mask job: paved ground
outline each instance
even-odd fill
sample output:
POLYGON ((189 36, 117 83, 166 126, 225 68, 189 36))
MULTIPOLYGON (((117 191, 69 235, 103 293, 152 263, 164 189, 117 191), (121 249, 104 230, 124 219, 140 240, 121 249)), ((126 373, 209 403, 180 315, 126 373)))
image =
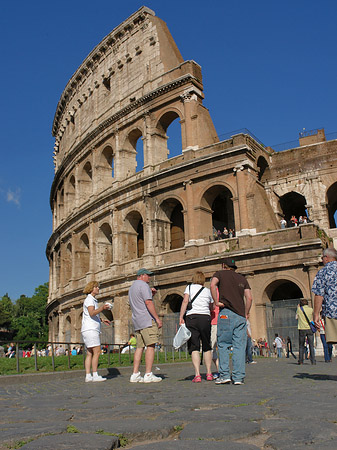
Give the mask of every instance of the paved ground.
POLYGON ((337 450, 337 360, 330 364, 318 361, 316 367, 306 363, 299 367, 293 359, 282 358, 279 362, 274 359, 258 359, 256 364, 247 366, 246 384, 242 386, 220 385, 203 380, 201 384, 192 383, 192 364, 161 365, 155 372, 163 377, 163 382, 152 384, 129 384, 130 369, 112 369, 99 372, 108 375, 108 381, 101 383, 84 383, 83 372, 0 377, 1 416, 0 421, 1 449, 16 448, 23 444, 22 449, 108 450, 121 445, 139 450, 202 449, 256 450, 261 449, 330 449, 337 450))

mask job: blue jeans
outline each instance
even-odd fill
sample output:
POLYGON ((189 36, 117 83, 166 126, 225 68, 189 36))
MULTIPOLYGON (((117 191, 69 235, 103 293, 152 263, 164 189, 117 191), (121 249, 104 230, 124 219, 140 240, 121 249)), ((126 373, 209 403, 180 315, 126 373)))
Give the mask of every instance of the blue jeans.
POLYGON ((246 354, 246 363, 251 363, 253 361, 252 354, 252 345, 251 336, 250 338, 247 334, 246 354))
POLYGON ((328 344, 326 341, 325 334, 320 334, 320 336, 322 343, 324 351, 324 358, 326 362, 327 362, 331 361, 332 353, 333 347, 332 349, 332 344, 328 344))
POLYGON ((282 348, 278 347, 277 348, 277 357, 280 358, 282 357, 282 348))
POLYGON ((233 347, 232 360, 232 377, 233 381, 243 381, 245 376, 245 359, 247 339, 247 327, 246 318, 241 316, 226 308, 220 310, 218 318, 217 337, 219 360, 219 373, 221 378, 228 379, 230 378, 230 369, 229 364, 231 347, 233 347))

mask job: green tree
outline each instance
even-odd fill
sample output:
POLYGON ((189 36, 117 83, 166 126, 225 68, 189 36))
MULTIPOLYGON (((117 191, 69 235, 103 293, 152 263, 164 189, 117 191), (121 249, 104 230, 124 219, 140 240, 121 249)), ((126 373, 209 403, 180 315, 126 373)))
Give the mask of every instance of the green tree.
POLYGON ((34 294, 31 298, 21 295, 15 305, 14 317, 12 321, 12 328, 14 332, 14 339, 17 340, 40 341, 47 342, 48 336, 48 327, 46 323, 46 310, 45 312, 48 296, 48 282, 36 288, 34 294))
POLYGON ((11 327, 11 323, 13 318, 14 309, 14 306, 10 298, 7 293, 1 298, 0 303, 0 327, 2 328, 6 328, 8 331, 11 327))

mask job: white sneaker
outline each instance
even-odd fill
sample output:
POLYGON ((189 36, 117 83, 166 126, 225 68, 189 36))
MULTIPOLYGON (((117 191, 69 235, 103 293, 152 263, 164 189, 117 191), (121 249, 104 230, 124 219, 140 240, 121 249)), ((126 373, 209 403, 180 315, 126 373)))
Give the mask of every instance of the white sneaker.
POLYGON ((151 371, 151 373, 145 374, 144 377, 144 383, 159 382, 163 380, 161 379, 163 378, 155 376, 151 371))
POLYGON ((93 376, 92 379, 93 382, 102 382, 107 380, 107 379, 99 375, 95 376, 93 376))
POLYGON ((140 383, 144 382, 144 378, 140 375, 140 372, 136 373, 133 373, 130 377, 130 382, 135 383, 140 382, 140 383))
POLYGON ((236 381, 235 380, 234 385, 244 385, 244 381, 236 381))
POLYGON ((92 382, 93 380, 93 379, 92 375, 87 375, 85 379, 85 382, 92 382))

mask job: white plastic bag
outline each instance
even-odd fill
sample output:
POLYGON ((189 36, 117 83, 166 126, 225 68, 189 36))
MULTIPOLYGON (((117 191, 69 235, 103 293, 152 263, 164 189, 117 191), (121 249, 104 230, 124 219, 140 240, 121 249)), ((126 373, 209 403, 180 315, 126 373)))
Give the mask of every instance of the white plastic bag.
POLYGON ((173 347, 177 350, 189 340, 191 336, 191 332, 188 329, 185 324, 182 324, 179 328, 173 340, 173 347))

